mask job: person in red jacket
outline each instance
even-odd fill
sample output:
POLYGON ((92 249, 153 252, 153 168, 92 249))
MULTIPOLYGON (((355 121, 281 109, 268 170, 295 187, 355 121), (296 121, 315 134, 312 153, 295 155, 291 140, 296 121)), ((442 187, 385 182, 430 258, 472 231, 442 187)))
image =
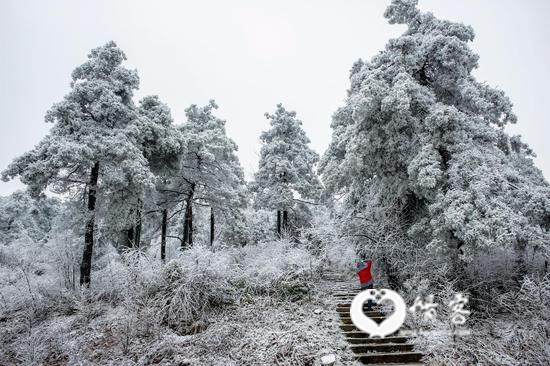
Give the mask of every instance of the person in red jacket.
MULTIPOLYGON (((369 260, 361 261, 356 263, 356 271, 360 281, 362 291, 366 289, 372 289, 374 286, 374 280, 371 272, 372 266, 372 260, 368 259, 369 260)), ((372 300, 368 300, 367 305, 367 311, 372 311, 372 300)))

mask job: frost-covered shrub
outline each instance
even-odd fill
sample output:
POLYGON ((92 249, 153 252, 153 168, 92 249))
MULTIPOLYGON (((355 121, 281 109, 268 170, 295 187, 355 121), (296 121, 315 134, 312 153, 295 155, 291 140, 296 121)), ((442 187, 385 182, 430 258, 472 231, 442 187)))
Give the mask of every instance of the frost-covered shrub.
POLYGON ((542 278, 526 277, 518 290, 507 292, 496 299, 507 316, 492 325, 489 330, 508 352, 513 357, 517 360, 524 360, 531 365, 543 365, 550 360, 550 318, 549 308, 550 300, 550 274, 542 278))
POLYGON ((196 321, 201 320, 205 317, 205 313, 213 307, 232 301, 232 292, 231 287, 228 283, 228 277, 231 273, 233 258, 229 251, 215 254, 205 247, 198 245, 186 251, 179 257, 169 262, 162 270, 162 301, 166 315, 168 324, 172 326, 184 325, 189 326, 196 321))
MULTIPOLYGON (((0 246, 3 261, 0 265, 0 319, 6 319, 0 330, 0 364, 43 364, 59 362, 79 363, 124 364, 144 343, 159 342, 167 333, 183 335, 205 332, 221 314, 244 305, 252 307, 259 301, 271 304, 305 303, 311 293, 316 275, 321 267, 322 260, 312 253, 308 245, 287 240, 271 241, 242 247, 222 244, 212 247, 199 244, 179 253, 174 252, 174 259, 163 265, 152 248, 147 251, 133 249, 120 252, 110 245, 97 245, 99 253, 94 263, 90 289, 68 289, 65 277, 67 266, 75 265, 79 251, 72 252, 74 238, 70 232, 61 231, 46 244, 21 243, 17 246, 0 246)), ((278 346, 269 355, 270 359, 285 363, 275 354, 280 351, 287 360, 312 359, 304 353, 307 348, 299 346, 301 337, 277 341, 278 346)), ((159 353, 169 358, 174 347, 163 347, 158 343, 159 353)), ((162 357, 156 352, 149 357, 162 357)), ((181 356, 174 355, 174 360, 180 360, 181 356)))
POLYGON ((207 313, 214 308, 255 295, 267 295, 294 300, 300 299, 311 290, 311 278, 319 263, 309 252, 295 243, 283 240, 236 248, 229 247, 214 252, 208 247, 197 245, 181 254, 178 258, 168 263, 162 270, 162 296, 167 318, 168 324, 190 324, 199 320, 204 321, 207 313))
POLYGON ((236 264, 239 270, 231 281, 235 281, 244 293, 272 295, 297 299, 309 292, 309 288, 313 273, 318 269, 320 263, 318 258, 314 257, 303 245, 286 240, 277 240, 248 246, 239 250, 236 264))
POLYGON ((165 324, 181 333, 195 333, 208 325, 209 314, 216 309, 228 304, 245 301, 255 296, 273 296, 280 299, 298 300, 309 294, 312 288, 313 273, 318 270, 320 263, 303 245, 285 240, 280 240, 242 247, 227 246, 216 249, 198 244, 182 252, 174 259, 163 266, 158 259, 138 250, 129 250, 121 255, 112 250, 95 263, 103 267, 93 273, 94 280, 91 289, 78 298, 76 305, 83 325, 102 315, 106 308, 100 303, 106 303, 121 309, 120 318, 115 322, 119 333, 124 335, 123 340, 130 336, 128 328, 135 335, 158 333, 158 324, 165 324))
POLYGON ((0 250, 2 257, 0 264, 0 329, 0 364, 23 364, 27 365, 42 364, 54 364, 55 360, 64 358, 60 344, 67 340, 62 337, 66 325, 63 321, 57 322, 53 319, 68 317, 76 311, 77 305, 73 293, 65 289, 62 283, 60 273, 53 259, 52 253, 56 244, 55 240, 36 242, 20 238, 6 245, 0 244, 0 250))
MULTIPOLYGON (((462 336, 451 336, 454 329, 449 321, 450 313, 445 307, 438 308, 437 320, 432 322, 424 322, 418 319, 408 320, 409 326, 426 330, 416 339, 416 343, 427 356, 425 360, 430 365, 452 364, 457 365, 469 365, 476 364, 494 366, 547 365, 550 358, 550 331, 550 316, 547 311, 550 300, 550 278, 547 274, 544 278, 526 277, 519 288, 485 300, 488 304, 485 312, 481 313, 474 311, 462 329, 470 331, 470 335, 462 336)), ((452 291, 445 291, 439 301, 444 303, 452 298, 452 291)))
MULTIPOLYGON (((0 250, 3 260, 0 264, 0 308, 8 313, 25 308, 32 310, 33 317, 46 318, 49 311, 56 311, 56 306, 65 307, 70 295, 60 284, 60 276, 55 264, 51 262, 51 254, 55 244, 51 242, 45 244, 19 239, 7 245, 0 245, 0 250)), ((59 312, 65 312, 61 308, 59 312)))
POLYGON ((308 251, 312 253, 319 258, 321 268, 329 268, 341 273, 346 273, 349 275, 353 273, 354 261, 357 257, 356 248, 353 242, 343 235, 335 218, 330 216, 327 210, 318 209, 318 214, 312 218, 311 227, 306 228, 301 231, 301 239, 307 247, 308 251))
POLYGON ((161 270, 161 263, 153 257, 147 255, 139 250, 129 249, 120 254, 114 251, 107 255, 109 263, 95 275, 97 279, 92 286, 92 292, 97 297, 117 307, 120 314, 116 323, 121 342, 126 347, 132 336, 146 336, 158 334, 162 321, 162 316, 160 309, 162 305, 160 294, 162 285, 161 270))
POLYGON ((78 286, 79 278, 79 271, 81 256, 81 240, 70 230, 64 230, 57 228, 58 229, 51 237, 49 245, 51 247, 50 256, 54 265, 58 272, 59 276, 63 280, 63 285, 66 289, 75 291, 78 286))

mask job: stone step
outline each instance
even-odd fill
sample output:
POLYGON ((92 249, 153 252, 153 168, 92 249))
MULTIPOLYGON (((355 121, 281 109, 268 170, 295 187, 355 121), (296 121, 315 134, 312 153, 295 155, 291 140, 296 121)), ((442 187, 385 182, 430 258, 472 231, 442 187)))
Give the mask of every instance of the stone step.
MULTIPOLYGON (((369 335, 363 332, 354 325, 352 324, 342 324, 338 327, 344 332, 356 332, 366 334, 367 337, 369 335)), ((389 335, 390 336, 397 336, 399 335, 399 331, 389 335)))
MULTIPOLYGON (((376 322, 378 324, 379 324, 387 318, 384 316, 369 316, 369 318, 376 322)), ((346 325, 350 325, 353 324, 351 317, 347 317, 341 316, 341 323, 346 325)))
POLYGON ((397 336, 393 336, 382 338, 369 338, 367 334, 362 332, 358 333, 359 332, 344 332, 343 334, 347 337, 347 341, 351 344, 379 344, 390 343, 394 344, 401 343, 405 343, 409 340, 407 337, 397 336))
MULTIPOLYGON (((345 310, 349 311, 351 307, 351 302, 347 303, 340 302, 336 304, 336 310, 345 310)), ((381 306, 373 303, 370 308, 377 309, 381 308, 381 306)), ((365 303, 363 306, 364 310, 368 305, 365 303)))
POLYGON ((362 354, 374 352, 386 353, 405 352, 413 352, 413 345, 405 343, 381 343, 375 344, 374 342, 370 344, 355 344, 351 346, 352 351, 357 354, 362 354))
MULTIPOLYGON (((339 326, 344 335, 345 335, 349 337, 361 338, 365 338, 376 339, 374 338, 370 338, 370 335, 356 328, 355 326, 351 325, 341 325, 339 326)), ((391 334, 387 336, 386 337, 386 338, 391 337, 402 337, 405 335, 401 335, 398 330, 397 332, 391 334)))
MULTIPOLYGON (((350 301, 341 301, 337 303, 336 302, 336 307, 339 308, 345 308, 349 309, 351 306, 351 298, 350 301)), ((381 307, 380 305, 373 302, 372 305, 372 307, 381 307)), ((367 302, 365 302, 364 305, 365 308, 367 306, 367 302)), ((344 299, 343 299, 341 300, 346 300, 344 299)))
POLYGON ((422 355, 421 353, 413 352, 396 352, 392 353, 373 353, 357 354, 356 356, 362 363, 370 365, 373 363, 385 364, 392 363, 410 363, 412 362, 417 363, 421 361, 422 355))
MULTIPOLYGON (((352 321, 349 313, 352 301, 361 290, 357 286, 353 286, 350 278, 348 284, 344 284, 333 275, 334 280, 338 282, 329 287, 332 292, 332 301, 335 305, 335 309, 340 318, 341 323, 339 326, 351 349, 354 353, 356 358, 360 363, 369 365, 390 366, 397 366, 401 365, 414 366, 418 366, 425 365, 421 362, 422 354, 414 351, 414 345, 409 342, 410 338, 401 335, 397 332, 384 338, 370 338, 369 334, 363 332, 356 328, 352 321)), ((386 308, 379 305, 373 304, 371 310, 367 312, 367 304, 363 304, 363 312, 372 319, 378 323, 382 322, 386 317, 385 313, 381 310, 386 308)))
MULTIPOLYGON (((368 310, 368 306, 364 304, 363 309, 364 314, 371 313, 379 313, 383 315, 381 316, 385 316, 388 312, 383 312, 381 307, 379 306, 373 305, 371 306, 371 310, 368 310)), ((337 307, 335 311, 339 314, 349 314, 350 312, 350 307, 337 307)))
MULTIPOLYGON (((353 298, 348 299, 344 297, 337 297, 334 299, 340 299, 341 301, 336 304, 337 306, 338 307, 349 308, 351 305, 353 298)), ((380 304, 378 304, 373 301, 372 302, 372 306, 375 307, 380 307, 380 304)), ((365 301, 364 306, 367 306, 367 301, 365 301)))
MULTIPOLYGON (((363 313, 367 316, 372 317, 384 317, 387 316, 383 313, 379 311, 365 311, 364 309, 363 313)), ((350 310, 348 309, 337 309, 337 313, 339 314, 341 318, 344 317, 349 317, 350 315, 350 310)))

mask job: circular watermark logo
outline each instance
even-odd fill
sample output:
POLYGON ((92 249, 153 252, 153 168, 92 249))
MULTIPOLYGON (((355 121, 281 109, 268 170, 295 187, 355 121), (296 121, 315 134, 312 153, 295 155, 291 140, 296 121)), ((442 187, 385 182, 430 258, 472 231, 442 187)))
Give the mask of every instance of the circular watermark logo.
POLYGON ((353 323, 356 327, 366 333, 371 337, 380 337, 382 338, 395 332, 401 327, 406 317, 407 307, 401 296, 397 293, 388 289, 367 289, 356 295, 351 304, 350 311, 350 316, 353 323), (391 301, 394 305, 394 312, 379 324, 378 324, 363 312, 363 306, 369 299, 378 305, 385 301, 391 301))

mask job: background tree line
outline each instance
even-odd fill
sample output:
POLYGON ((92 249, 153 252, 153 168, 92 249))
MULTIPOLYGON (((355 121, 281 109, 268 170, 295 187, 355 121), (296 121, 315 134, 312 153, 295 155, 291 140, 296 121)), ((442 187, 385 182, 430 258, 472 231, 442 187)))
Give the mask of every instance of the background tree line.
POLYGON ((213 115, 218 107, 214 101, 203 107, 192 105, 185 110, 187 122, 175 125, 168 106, 157 96, 146 96, 136 104, 133 97, 140 84, 137 72, 124 67, 125 54, 113 41, 91 51, 86 62, 72 72, 71 91, 48 111, 45 118, 52 126, 50 132, 34 149, 15 159, 1 174, 5 181, 19 176, 33 197, 40 197, 46 189, 73 203, 71 207, 82 223, 80 231, 84 242, 80 273, 80 284, 87 286, 91 280, 92 260, 98 233, 106 240, 111 240, 120 248, 138 248, 142 245, 144 231, 160 234, 160 259, 165 262, 167 238, 178 239, 183 250, 193 245, 196 227, 196 207, 208 209, 209 232, 208 239, 211 245, 216 239, 216 224, 224 224, 223 236, 234 244, 245 244, 247 227, 244 210, 252 200, 260 207, 277 210, 277 232, 279 236, 290 228, 288 211, 294 208, 297 194, 307 198, 316 197, 320 186, 314 170, 318 156, 307 146, 309 142, 294 112, 287 112, 280 104, 274 116, 267 115, 273 127, 262 135, 263 146, 257 182, 253 186, 255 199, 245 183, 243 170, 236 155, 237 146, 226 134, 224 121, 213 115))

